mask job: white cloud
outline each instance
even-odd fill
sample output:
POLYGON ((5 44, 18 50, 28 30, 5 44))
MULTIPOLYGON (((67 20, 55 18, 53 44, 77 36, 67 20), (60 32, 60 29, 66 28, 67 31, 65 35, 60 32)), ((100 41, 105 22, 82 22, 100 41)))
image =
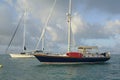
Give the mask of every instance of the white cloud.
POLYGON ((52 41, 57 41, 58 37, 57 32, 53 29, 55 28, 47 27, 47 30, 51 36, 52 41))
MULTIPOLYGON (((49 1, 47 0, 5 0, 8 4, 1 4, 0 7, 0 38, 3 38, 2 42, 0 39, 0 43, 5 45, 9 43, 10 38, 12 35, 15 29, 19 19, 26 7, 28 10, 28 14, 26 24, 27 28, 26 35, 26 42, 27 46, 35 45, 37 42, 43 27, 46 21, 46 19, 48 15, 53 4, 54 0, 49 1)), ((86 0, 80 0, 82 1, 74 0, 78 2, 77 3, 73 1, 73 9, 78 9, 77 11, 73 12, 72 19, 72 30, 77 44, 80 45, 84 45, 84 40, 95 39, 95 40, 100 39, 105 39, 109 40, 111 37, 113 41, 115 38, 116 40, 115 35, 118 34, 119 36, 120 32, 120 21, 119 19, 103 22, 106 24, 102 24, 101 21, 99 25, 98 23, 92 24, 86 21, 82 15, 80 14, 79 7, 81 7, 80 4, 84 3, 84 7, 85 7, 90 10, 94 10, 94 8, 101 10, 101 13, 106 10, 107 13, 108 11, 108 15, 114 12, 114 13, 118 14, 119 12, 111 3, 111 1, 106 0, 110 3, 111 9, 107 10, 108 4, 107 6, 105 2, 104 4, 104 0, 100 1, 90 0, 92 1, 86 0), (101 5, 103 2, 104 6, 98 5, 97 5, 99 1, 101 5), (92 4, 97 3, 94 5, 92 4), (115 9, 117 10, 112 10, 115 9), (104 8, 105 6, 105 10, 104 8)), ((67 45, 67 19, 66 15, 65 15, 68 10, 68 0, 61 0, 59 1, 57 0, 57 2, 51 18, 48 24, 49 27, 47 27, 47 37, 50 42, 54 42, 48 45, 51 45, 51 48, 56 48, 55 46, 59 47, 59 48, 68 46, 67 45)), ((14 46, 20 45, 22 42, 22 33, 18 33, 23 30, 23 24, 21 24, 20 31, 19 30, 16 36, 17 40, 14 40, 16 45, 14 46)), ((117 39, 116 44, 119 42, 119 39, 117 39)), ((103 44, 101 43, 97 43, 97 41, 96 40, 96 44, 103 44)), ((97 15, 103 17, 104 17, 99 14, 97 15)), ((89 10, 88 13, 89 15, 89 10)))
POLYGON ((72 17, 72 23, 71 28, 72 26, 72 32, 75 34, 84 32, 86 27, 85 24, 86 26, 85 21, 84 22, 80 15, 79 15, 76 11, 72 17))
POLYGON ((114 20, 116 21, 111 21, 107 22, 104 28, 107 34, 120 34, 120 20, 114 20))

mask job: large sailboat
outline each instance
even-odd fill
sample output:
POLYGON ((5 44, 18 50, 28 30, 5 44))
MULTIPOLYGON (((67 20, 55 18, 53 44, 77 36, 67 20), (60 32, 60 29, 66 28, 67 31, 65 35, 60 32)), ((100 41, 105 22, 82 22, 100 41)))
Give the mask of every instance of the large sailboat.
POLYGON ((23 19, 24 24, 23 22, 24 26, 22 27, 24 27, 23 32, 23 51, 22 51, 19 53, 10 53, 9 55, 13 58, 27 58, 34 57, 33 53, 35 52, 33 51, 26 51, 25 40, 26 33, 25 35, 26 28, 25 23, 25 19, 27 12, 25 9, 24 13, 21 18, 18 24, 13 36, 12 37, 10 42, 6 51, 8 50, 9 46, 10 46, 13 39, 16 33, 21 22, 23 19))
POLYGON ((67 62, 68 64, 71 63, 69 64, 84 63, 99 63, 107 61, 110 59, 110 52, 98 53, 98 47, 96 46, 82 46, 78 47, 78 51, 76 52, 72 52, 71 49, 71 10, 72 12, 71 7, 71 2, 72 4, 71 0, 69 0, 69 11, 67 15, 68 19, 68 52, 67 52, 64 54, 52 54, 41 52, 40 54, 40 52, 33 55, 41 62, 44 63, 55 64, 53 63, 57 64, 55 63, 59 64, 64 63, 66 64, 67 62))

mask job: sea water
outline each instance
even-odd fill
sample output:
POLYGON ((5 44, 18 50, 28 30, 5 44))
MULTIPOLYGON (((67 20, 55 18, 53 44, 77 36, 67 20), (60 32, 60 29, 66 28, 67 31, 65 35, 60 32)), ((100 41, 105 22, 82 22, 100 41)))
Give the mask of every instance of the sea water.
POLYGON ((65 65, 65 64, 58 65, 42 64, 35 58, 12 58, 7 54, 0 54, 0 64, 4 65, 2 66, 4 67, 0 68, 0 80, 120 80, 120 54, 115 54, 110 56, 112 56, 110 60, 105 63, 95 64, 69 64, 65 65))

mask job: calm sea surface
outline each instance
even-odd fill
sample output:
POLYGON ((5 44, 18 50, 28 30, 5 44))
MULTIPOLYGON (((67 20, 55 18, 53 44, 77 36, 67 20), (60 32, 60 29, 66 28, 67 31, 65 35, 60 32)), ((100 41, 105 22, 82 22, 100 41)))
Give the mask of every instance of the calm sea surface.
POLYGON ((0 80, 120 80, 120 55, 116 54, 117 55, 112 55, 111 59, 108 62, 100 64, 78 64, 70 65, 72 64, 66 65, 49 65, 41 64, 36 58, 18 59, 14 59, 9 56, 10 55, 0 54, 0 64, 4 65, 2 66, 4 67, 0 68, 0 80))

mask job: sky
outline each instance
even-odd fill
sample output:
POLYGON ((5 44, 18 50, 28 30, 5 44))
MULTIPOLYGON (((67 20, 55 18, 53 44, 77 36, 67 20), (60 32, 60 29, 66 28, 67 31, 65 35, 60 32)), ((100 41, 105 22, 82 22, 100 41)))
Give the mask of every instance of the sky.
MULTIPOLYGON (((120 8, 119 10, 120 4, 120 0, 72 0, 72 43, 72 51, 77 50, 78 45, 79 46, 98 46, 101 50, 105 51, 109 51, 112 53, 118 53, 119 55, 120 49, 120 8)), ((26 9, 25 24, 23 19, 21 22, 20 27, 19 27, 15 36, 8 50, 11 52, 18 51, 22 51, 23 37, 23 31, 24 27, 22 26, 26 25, 26 30, 25 34, 26 34, 25 40, 25 44, 27 48, 27 50, 34 50, 36 46, 43 29, 45 26, 47 19, 47 18, 50 13, 52 7, 55 0, 0 0, 0 53, 4 53, 7 47, 16 28, 20 20, 20 19, 26 9)), ((66 14, 68 11, 68 4, 69 0, 56 0, 56 3, 49 21, 46 28, 45 39, 45 50, 51 52, 67 52, 67 29, 68 31, 67 18, 66 14)), ((41 49, 41 44, 40 42, 39 48, 41 49)))

